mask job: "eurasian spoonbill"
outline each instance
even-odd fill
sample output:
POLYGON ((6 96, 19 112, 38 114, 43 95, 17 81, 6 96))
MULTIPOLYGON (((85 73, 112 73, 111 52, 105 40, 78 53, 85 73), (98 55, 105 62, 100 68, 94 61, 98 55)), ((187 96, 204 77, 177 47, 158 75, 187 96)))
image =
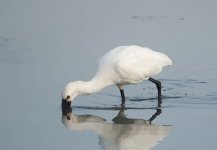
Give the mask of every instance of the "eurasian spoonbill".
POLYGON ((155 75, 162 71, 162 68, 169 65, 173 65, 171 59, 166 55, 162 53, 154 51, 148 48, 134 45, 129 46, 121 46, 113 49, 106 53, 101 59, 99 65, 98 71, 91 81, 81 81, 69 82, 65 87, 62 92, 62 100, 70 105, 76 96, 81 95, 87 95, 92 93, 97 92, 108 86, 115 85, 119 88, 122 100, 122 105, 125 105, 124 85, 129 84, 133 84, 141 82, 145 80, 148 80, 155 83, 158 91, 158 104, 161 105, 161 82, 151 77, 155 75))

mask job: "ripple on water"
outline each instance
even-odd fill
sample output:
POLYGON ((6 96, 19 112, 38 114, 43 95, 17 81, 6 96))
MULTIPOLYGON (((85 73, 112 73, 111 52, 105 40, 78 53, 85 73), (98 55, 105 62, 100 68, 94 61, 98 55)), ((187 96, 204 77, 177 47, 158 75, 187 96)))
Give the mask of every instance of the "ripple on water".
MULTIPOLYGON (((178 107, 182 106, 186 107, 191 106, 189 107, 196 106, 194 107, 201 106, 212 106, 217 107, 217 92, 213 91, 213 88, 209 87, 210 82, 206 81, 201 81, 193 79, 175 80, 161 79, 163 87, 162 90, 162 107, 178 107)), ((130 89, 127 89, 126 95, 130 97, 126 97, 126 109, 157 109, 157 100, 156 93, 157 91, 155 87, 153 89, 153 84, 147 82, 139 84, 135 91, 134 87, 137 85, 131 87, 129 86, 130 89), (141 93, 137 89, 142 89, 141 93), (148 88, 146 92, 145 88, 148 88), (134 96, 130 96, 131 93, 134 96)), ((121 98, 119 94, 100 93, 93 96, 93 100, 86 107, 87 103, 81 104, 78 106, 74 106, 75 108, 84 109, 108 110, 120 110, 121 108, 120 104, 121 98), (103 97, 103 101, 98 100, 103 97), (119 105, 113 105, 117 103, 119 105)))
POLYGON ((72 106, 72 108, 79 109, 83 109, 98 110, 120 110, 124 109, 122 110, 135 109, 142 109, 140 110, 147 109, 153 109, 164 108, 168 106, 163 106, 159 107, 157 106, 147 107, 143 107, 139 106, 141 107, 136 106, 132 107, 134 106, 125 106, 124 108, 121 106, 116 105, 112 106, 72 106))

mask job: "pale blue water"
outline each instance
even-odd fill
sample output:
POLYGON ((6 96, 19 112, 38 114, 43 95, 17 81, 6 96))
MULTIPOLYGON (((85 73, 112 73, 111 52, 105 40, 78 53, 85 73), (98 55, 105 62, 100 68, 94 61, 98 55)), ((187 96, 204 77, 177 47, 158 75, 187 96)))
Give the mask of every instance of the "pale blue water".
POLYGON ((171 149, 194 149, 201 150, 206 149, 213 150, 217 148, 216 138, 217 132, 217 90, 216 86, 217 46, 216 42, 217 36, 216 26, 217 2, 213 1, 197 1, 193 0, 183 1, 166 0, 160 1, 111 1, 105 2, 96 0, 90 1, 54 1, 48 0, 30 1, 24 0, 16 1, 0 0, 0 7, 0 134, 0 149, 8 150, 15 149, 21 150, 26 149, 76 149, 80 150, 87 149, 99 150, 104 149, 156 149, 164 150, 171 149), (92 78, 97 69, 98 59, 107 51, 117 46, 132 44, 141 45, 165 53, 172 58, 174 65, 165 69, 154 78, 162 80, 163 90, 163 102, 162 107, 158 109, 156 98, 157 92, 154 85, 147 81, 137 85, 126 86, 126 107, 122 112, 119 105, 121 100, 117 87, 109 87, 98 93, 91 95, 76 98, 72 107, 62 109, 60 93, 65 84, 72 80, 88 80, 92 78))

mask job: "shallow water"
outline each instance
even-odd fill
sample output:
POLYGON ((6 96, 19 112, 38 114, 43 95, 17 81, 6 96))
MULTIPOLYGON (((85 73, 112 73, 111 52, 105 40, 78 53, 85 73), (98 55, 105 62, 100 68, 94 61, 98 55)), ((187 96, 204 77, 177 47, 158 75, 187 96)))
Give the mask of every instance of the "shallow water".
POLYGON ((162 150, 171 149, 195 149, 199 150, 206 149, 213 150, 217 148, 216 138, 217 132, 216 128, 217 124, 217 80, 216 76, 217 72, 217 46, 216 41, 217 37, 216 2, 212 1, 179 1, 165 0, 160 2, 156 1, 114 1, 104 2, 95 0, 88 2, 84 2, 40 0, 34 2, 25 0, 17 1, 0 0, 0 7, 0 134, 0 149, 8 150, 15 149, 21 150, 26 149, 92 149, 96 150, 137 149, 158 149, 162 150), (120 106, 121 97, 116 87, 109 87, 98 93, 91 95, 76 98, 72 107, 62 107, 60 95, 62 89, 67 82, 73 80, 89 80, 97 70, 97 61, 106 51, 120 45, 129 45, 134 44, 148 47, 165 53, 172 58, 174 65, 164 69, 156 78, 162 82, 163 103, 161 107, 157 107, 157 91, 154 85, 148 81, 135 85, 128 85, 125 89, 127 98, 125 109, 120 106))

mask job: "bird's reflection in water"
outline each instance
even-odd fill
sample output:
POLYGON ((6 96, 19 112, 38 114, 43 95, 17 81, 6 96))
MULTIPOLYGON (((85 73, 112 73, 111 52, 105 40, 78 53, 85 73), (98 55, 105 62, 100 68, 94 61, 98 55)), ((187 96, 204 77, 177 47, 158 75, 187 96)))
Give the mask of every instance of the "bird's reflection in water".
POLYGON ((113 123, 107 123, 105 119, 97 116, 89 115, 75 115, 73 112, 71 107, 63 103, 62 104, 62 122, 66 128, 76 131, 91 130, 98 134, 99 138, 99 143, 100 147, 104 150, 150 150, 167 136, 170 130, 171 126, 157 125, 151 123, 157 116, 161 114, 161 109, 156 109, 156 112, 148 120, 127 118, 124 114, 125 108, 122 108, 119 112, 117 116, 112 119, 113 123))

